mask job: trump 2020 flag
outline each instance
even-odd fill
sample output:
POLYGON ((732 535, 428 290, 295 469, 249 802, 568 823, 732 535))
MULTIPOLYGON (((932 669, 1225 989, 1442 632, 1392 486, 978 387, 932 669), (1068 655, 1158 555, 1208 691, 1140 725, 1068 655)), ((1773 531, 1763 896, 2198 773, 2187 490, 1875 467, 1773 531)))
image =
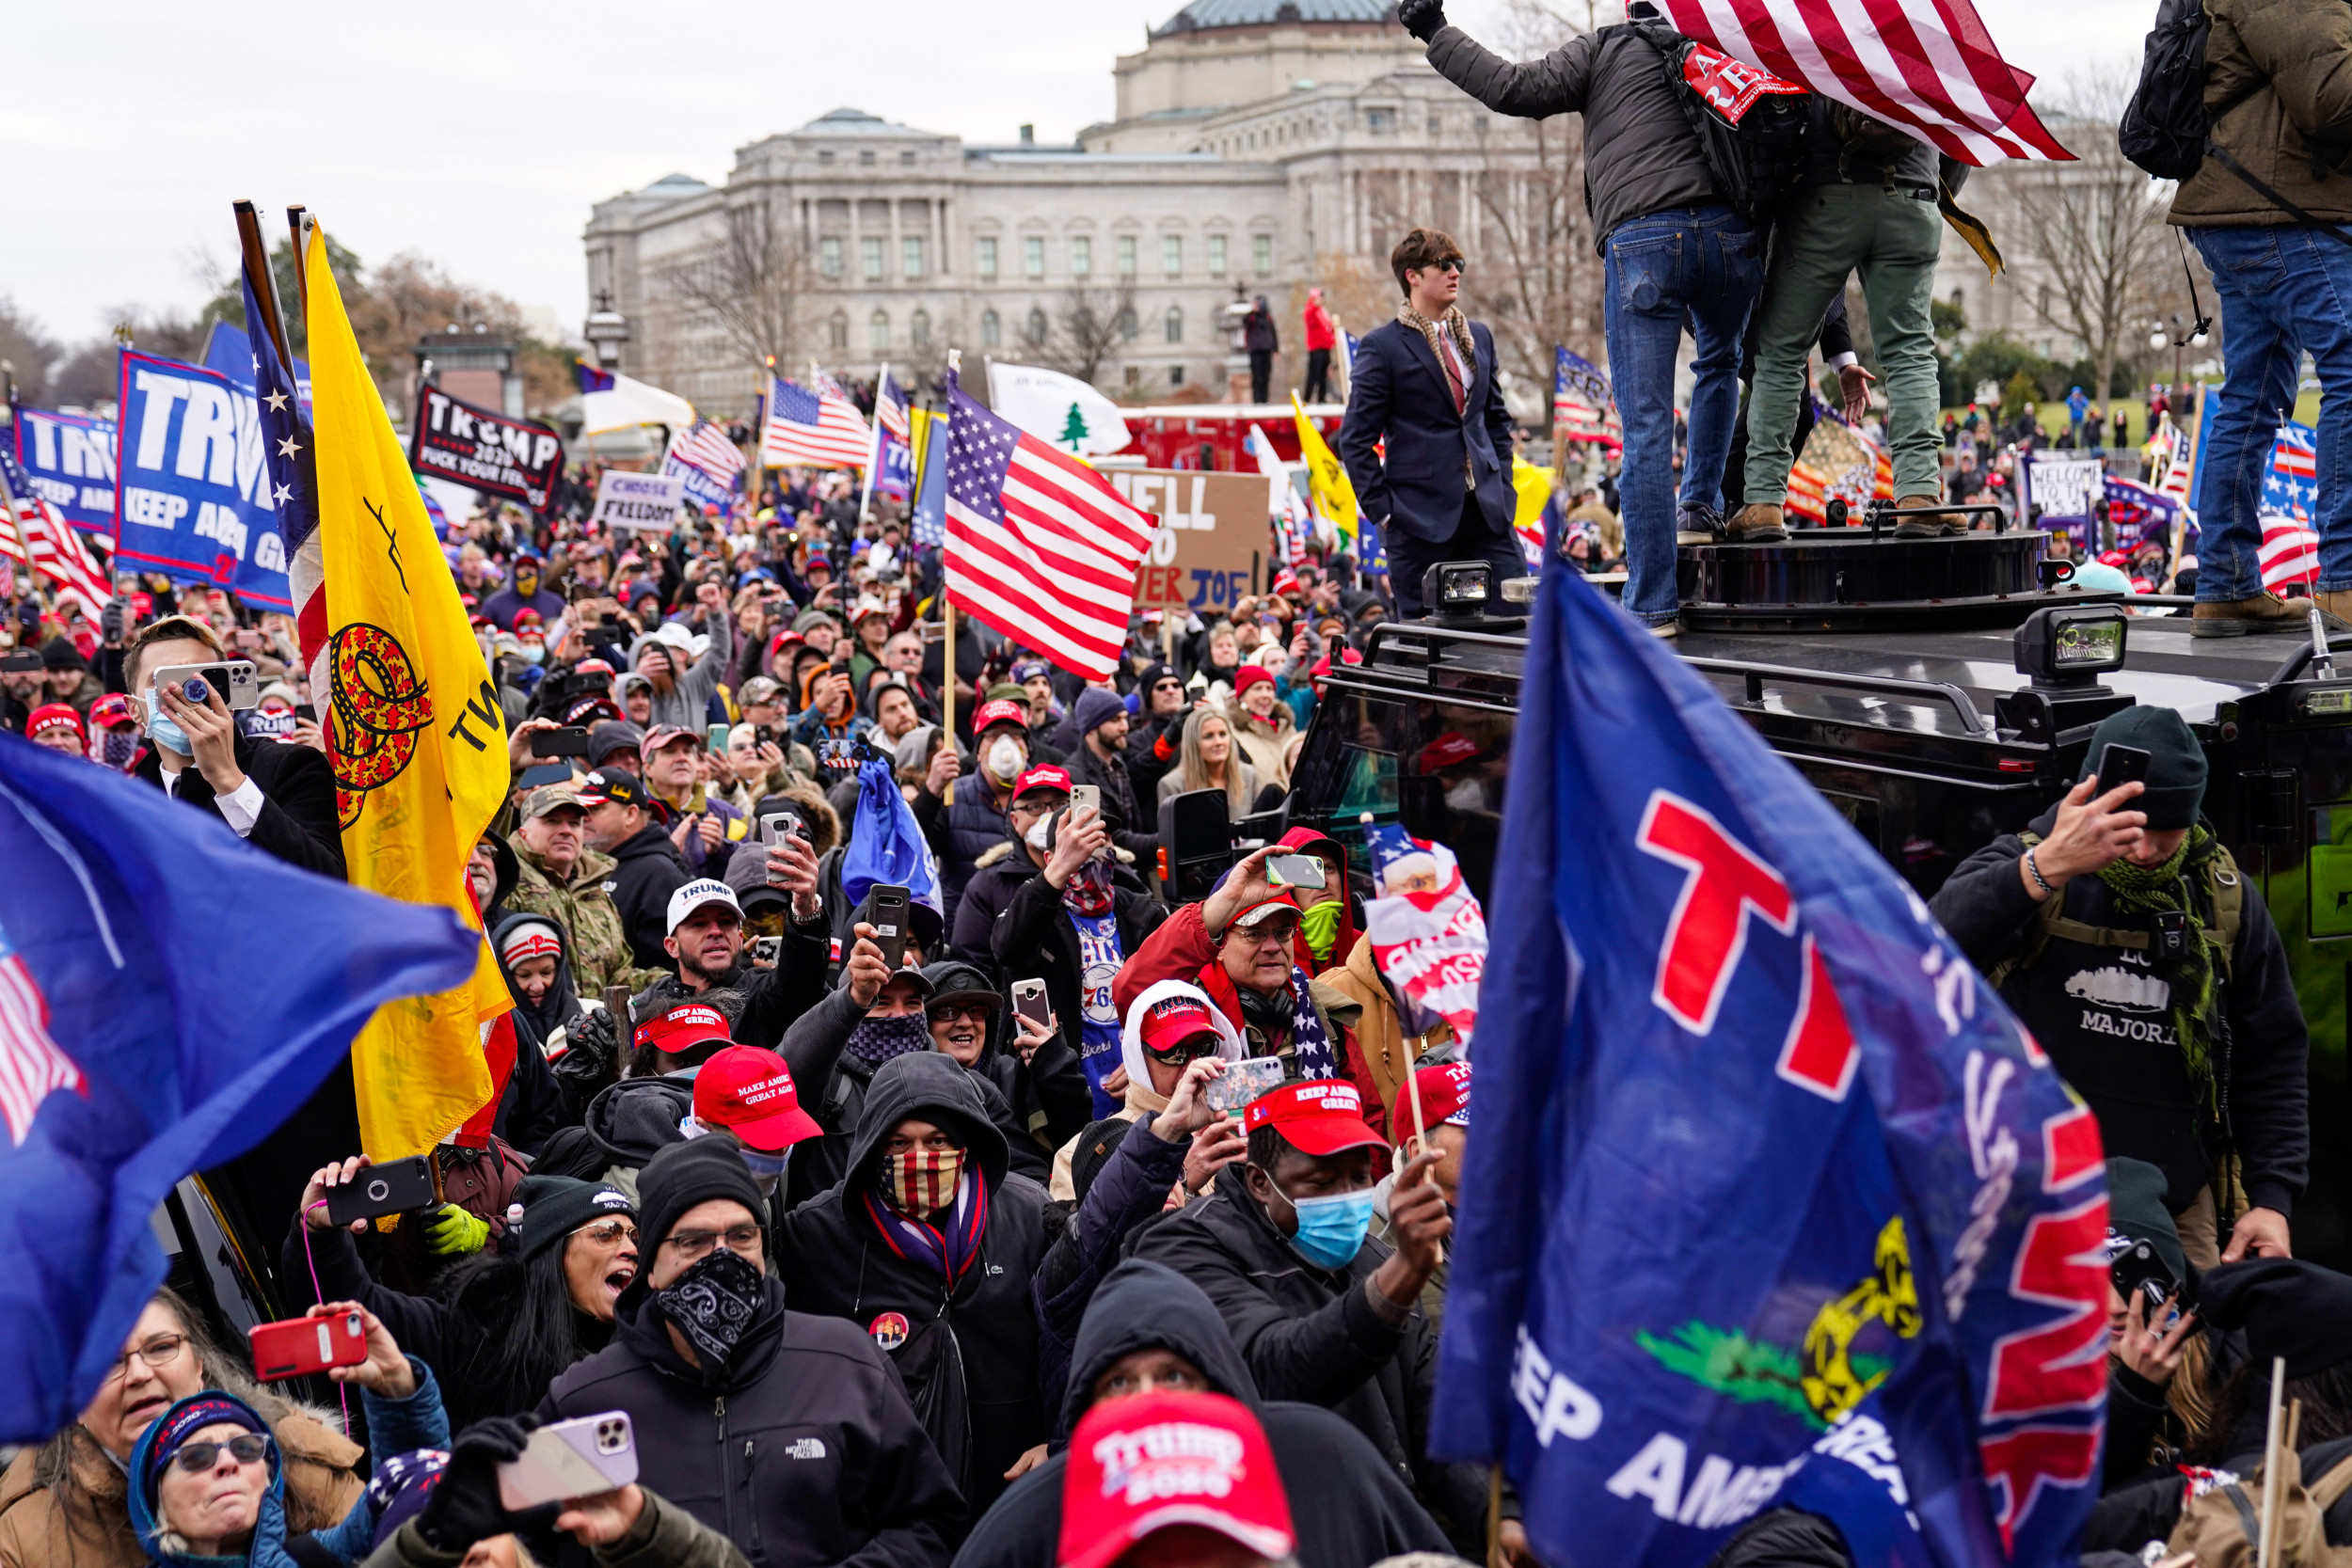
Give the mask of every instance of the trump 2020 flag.
POLYGON ((1843 1497, 1833 1518, 1897 1534, 1884 1558, 1973 1565, 2068 1563, 2095 1489, 2106 1391, 2106 1190, 2097 1125, 1901 879, 1692 671, 1574 574, 1552 572, 1539 589, 1490 918, 1493 939, 1479 1015, 1477 1133, 1467 1150, 1430 1449, 1447 1460, 1502 1461, 1519 1489, 1535 1554, 1549 1562, 1691 1565, 1781 1494, 1843 1497))
POLYGON ((182 1177, 230 1160, 259 1144, 318 1088, 379 1004, 463 982, 482 941, 444 909, 398 904, 286 864, 241 841, 222 824, 122 775, 8 736, 0 742, 0 1443, 40 1442, 73 1418, 94 1394, 166 1268, 150 1216, 182 1177))

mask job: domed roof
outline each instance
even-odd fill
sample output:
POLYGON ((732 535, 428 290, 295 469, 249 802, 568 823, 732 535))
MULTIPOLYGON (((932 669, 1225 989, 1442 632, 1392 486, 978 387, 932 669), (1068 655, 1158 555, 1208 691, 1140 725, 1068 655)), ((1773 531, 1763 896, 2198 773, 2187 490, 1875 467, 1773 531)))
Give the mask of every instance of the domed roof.
POLYGON ((1162 26, 1152 31, 1154 38, 1206 29, 1282 24, 1376 24, 1394 16, 1393 0, 1193 0, 1162 26))

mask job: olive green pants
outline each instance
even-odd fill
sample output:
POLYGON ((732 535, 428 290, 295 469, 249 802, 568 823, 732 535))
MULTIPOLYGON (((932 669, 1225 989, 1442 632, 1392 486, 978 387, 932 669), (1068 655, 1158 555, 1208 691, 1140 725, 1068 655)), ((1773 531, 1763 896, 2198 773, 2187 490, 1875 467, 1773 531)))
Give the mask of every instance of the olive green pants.
POLYGON ((1748 418, 1748 451, 1744 499, 1750 503, 1785 503, 1799 403, 1806 394, 1806 365, 1829 306, 1858 269, 1889 407, 1886 420, 1896 498, 1941 497, 1935 420, 1941 400, 1930 310, 1942 225, 1936 205, 1905 190, 1889 192, 1878 185, 1841 184, 1800 189, 1782 211, 1758 310, 1759 328, 1748 418))

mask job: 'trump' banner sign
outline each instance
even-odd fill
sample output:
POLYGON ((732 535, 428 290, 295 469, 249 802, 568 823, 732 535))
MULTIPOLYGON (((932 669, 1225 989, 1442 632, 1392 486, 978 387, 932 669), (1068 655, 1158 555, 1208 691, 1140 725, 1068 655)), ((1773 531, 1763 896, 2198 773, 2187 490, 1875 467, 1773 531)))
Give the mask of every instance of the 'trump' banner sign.
POLYGON ((512 419, 460 401, 429 385, 422 388, 411 439, 410 461, 419 473, 442 478, 482 491, 525 500, 534 511, 544 511, 562 464, 562 440, 552 429, 541 423, 512 419))
POLYGON ((223 586, 252 604, 291 612, 286 553, 268 476, 263 437, 253 395, 218 372, 127 349, 120 354, 119 379, 120 481, 113 521, 118 560, 157 570, 172 578, 223 586))
POLYGON ((18 407, 13 411, 16 455, 36 494, 55 506, 74 526, 89 532, 111 533, 116 504, 116 422, 95 417, 18 407))

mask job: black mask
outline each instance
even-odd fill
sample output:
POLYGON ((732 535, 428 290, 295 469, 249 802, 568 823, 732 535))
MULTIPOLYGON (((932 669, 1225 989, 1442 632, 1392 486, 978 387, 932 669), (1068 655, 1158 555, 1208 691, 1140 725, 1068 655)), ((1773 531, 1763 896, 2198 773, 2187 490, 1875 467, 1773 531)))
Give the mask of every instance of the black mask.
POLYGON ((689 1339, 706 1368, 723 1367, 755 1317, 763 1296, 763 1276, 759 1269, 725 1246, 719 1246, 687 1269, 670 1287, 652 1292, 655 1301, 666 1318, 689 1339))

